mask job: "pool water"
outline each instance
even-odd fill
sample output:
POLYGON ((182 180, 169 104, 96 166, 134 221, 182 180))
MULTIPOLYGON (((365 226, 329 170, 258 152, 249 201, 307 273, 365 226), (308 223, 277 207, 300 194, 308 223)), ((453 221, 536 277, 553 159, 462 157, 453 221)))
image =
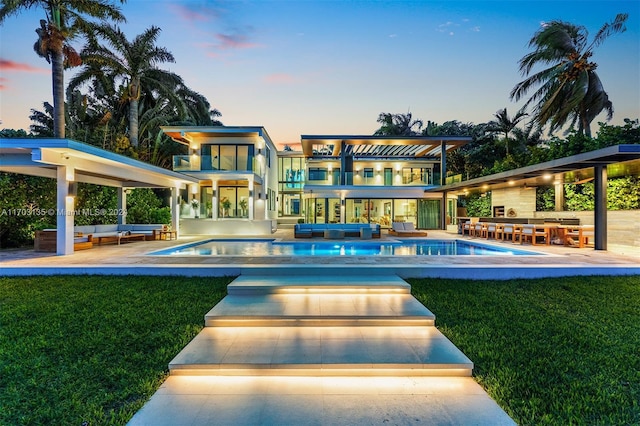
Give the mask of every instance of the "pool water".
POLYGON ((395 242, 365 242, 361 241, 345 242, 282 242, 271 240, 207 240, 150 253, 150 255, 161 256, 169 255, 224 256, 452 256, 468 255, 475 256, 506 255, 537 255, 540 253, 512 249, 459 240, 407 240, 395 242))

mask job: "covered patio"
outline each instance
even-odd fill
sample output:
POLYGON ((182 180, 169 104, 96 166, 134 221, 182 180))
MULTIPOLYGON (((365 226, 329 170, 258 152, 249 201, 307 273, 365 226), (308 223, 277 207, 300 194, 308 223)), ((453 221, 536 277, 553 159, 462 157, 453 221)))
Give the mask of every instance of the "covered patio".
POLYGON ((608 225, 607 220, 607 181, 609 177, 640 176, 640 145, 622 144, 525 167, 491 175, 445 185, 434 190, 446 194, 464 195, 473 192, 485 192, 515 188, 531 189, 540 186, 554 185, 556 198, 556 212, 563 211, 564 189, 564 184, 574 184, 593 181, 595 193, 593 220, 595 233, 594 238, 594 250, 607 250, 608 225))
POLYGON ((57 185, 57 200, 56 211, 57 247, 56 254, 67 255, 74 253, 74 215, 83 213, 76 211, 75 198, 78 182, 108 186, 117 188, 117 210, 105 213, 116 215, 118 224, 126 224, 127 190, 135 188, 171 188, 171 227, 179 236, 178 194, 189 185, 198 185, 197 179, 89 145, 67 139, 38 139, 0 139, 0 171, 56 179, 57 185))

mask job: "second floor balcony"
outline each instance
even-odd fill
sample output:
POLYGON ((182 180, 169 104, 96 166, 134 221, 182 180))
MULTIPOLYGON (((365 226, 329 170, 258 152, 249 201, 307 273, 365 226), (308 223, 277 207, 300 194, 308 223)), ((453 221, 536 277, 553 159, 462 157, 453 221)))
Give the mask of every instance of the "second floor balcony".
POLYGON ((264 166, 260 160, 260 158, 252 157, 241 159, 234 157, 224 158, 226 157, 210 156, 206 155, 202 156, 196 155, 177 155, 173 157, 173 170, 180 172, 201 172, 224 171, 247 171, 252 172, 258 175, 262 175, 264 170, 264 166))

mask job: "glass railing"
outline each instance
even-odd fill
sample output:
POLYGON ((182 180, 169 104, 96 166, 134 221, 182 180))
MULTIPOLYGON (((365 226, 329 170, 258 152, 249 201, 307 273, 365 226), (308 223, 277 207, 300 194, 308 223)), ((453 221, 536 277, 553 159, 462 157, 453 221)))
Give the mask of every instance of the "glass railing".
POLYGON ((264 167, 259 159, 255 157, 251 159, 251 170, 247 170, 246 168, 234 169, 236 158, 217 159, 219 157, 190 155, 177 155, 173 157, 173 171, 214 171, 218 170, 241 171, 251 171, 259 175, 262 175, 262 168, 264 167), (224 166, 228 164, 228 168, 224 166))
MULTIPOLYGON (((374 172, 373 176, 367 175, 366 177, 363 172, 359 171, 360 172, 346 172, 344 184, 350 186, 394 186, 398 187, 415 186, 428 186, 434 184, 431 182, 426 182, 418 178, 414 179, 411 177, 403 177, 402 175, 394 173, 391 177, 387 176, 386 179, 383 173, 374 172)), ((308 185, 327 186, 341 186, 341 183, 339 179, 327 179, 329 180, 317 181, 310 181, 308 180, 304 183, 308 185)), ((438 177, 438 174, 434 174, 434 177, 438 177)))

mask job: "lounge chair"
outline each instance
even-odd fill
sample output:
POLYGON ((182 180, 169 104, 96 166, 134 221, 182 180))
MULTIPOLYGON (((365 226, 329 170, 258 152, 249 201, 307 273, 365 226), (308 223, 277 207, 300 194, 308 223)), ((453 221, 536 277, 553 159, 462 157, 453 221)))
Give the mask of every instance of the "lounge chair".
POLYGON ((389 231, 389 235, 399 236, 404 237, 424 237, 428 236, 427 231, 417 230, 412 222, 393 222, 392 227, 389 231))

